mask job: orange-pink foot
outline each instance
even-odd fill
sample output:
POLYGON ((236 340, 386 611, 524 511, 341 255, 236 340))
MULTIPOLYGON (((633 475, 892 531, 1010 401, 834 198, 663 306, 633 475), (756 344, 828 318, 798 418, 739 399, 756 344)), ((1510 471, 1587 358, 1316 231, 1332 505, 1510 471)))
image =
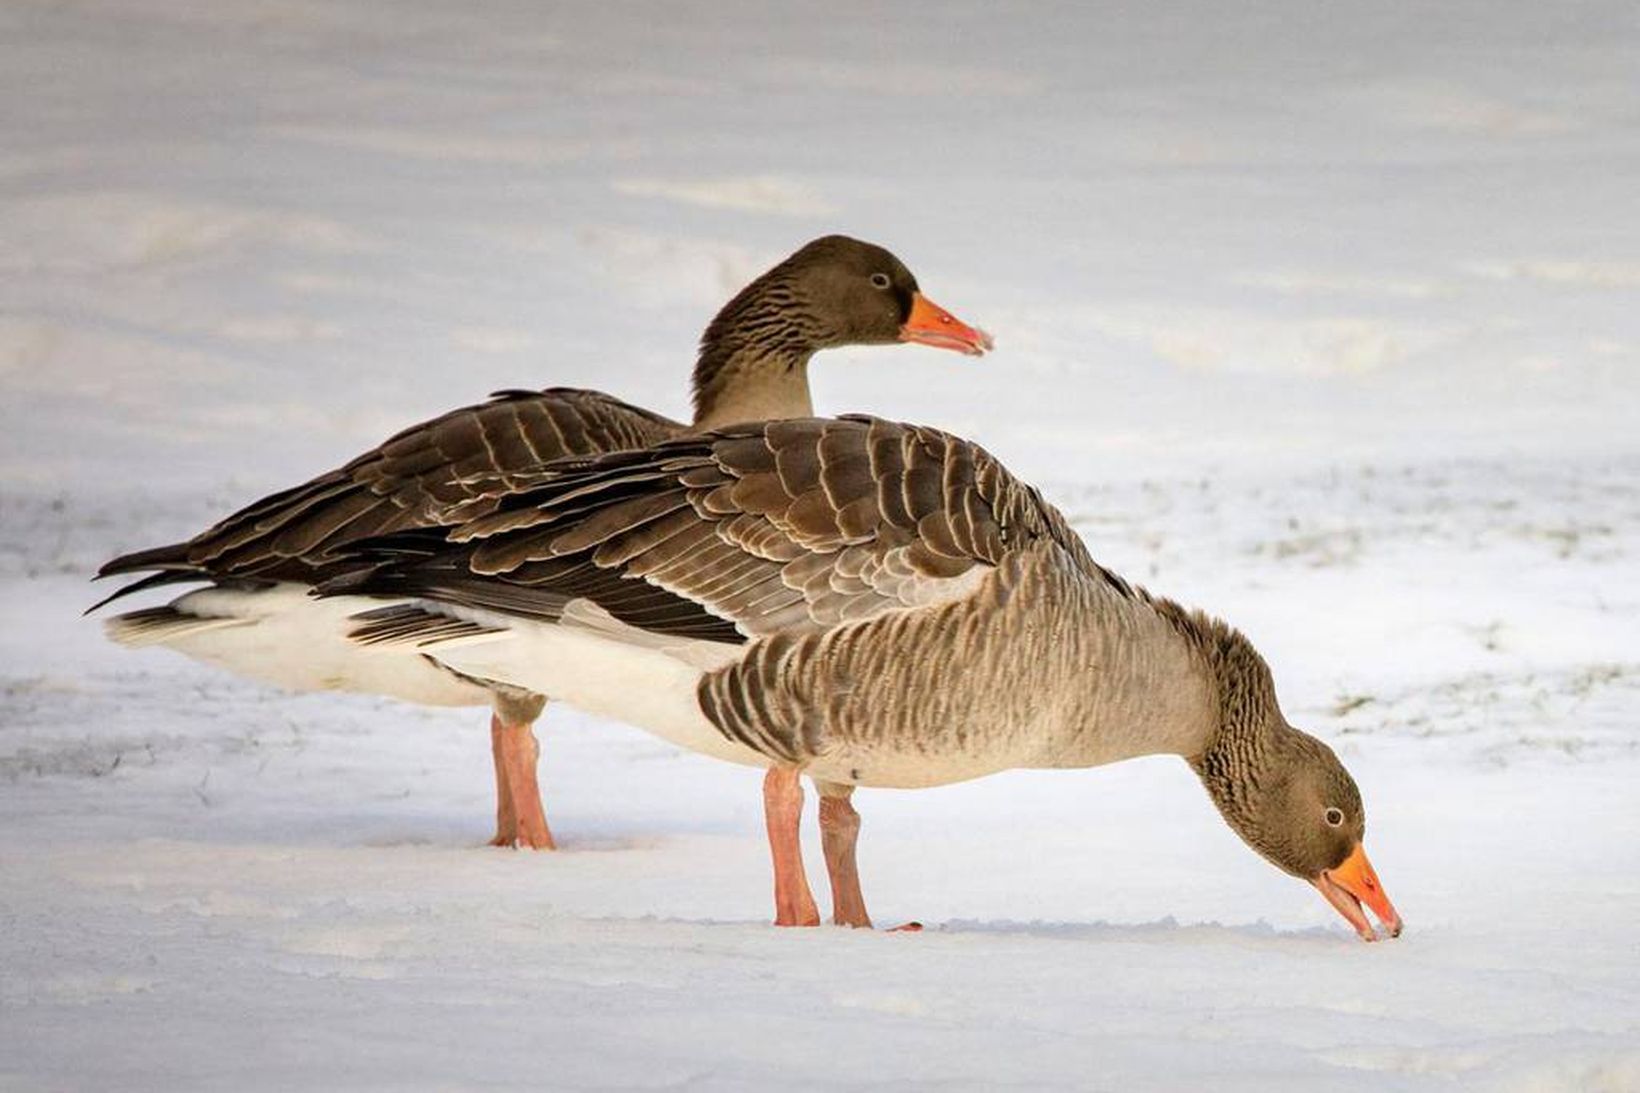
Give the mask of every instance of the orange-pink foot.
POLYGON ((545 850, 556 848, 544 814, 536 773, 539 746, 529 723, 508 725, 492 714, 492 752, 495 765, 497 789, 497 830, 489 845, 545 850))
POLYGON ((851 802, 852 787, 823 783, 820 787, 819 821, 823 847, 833 898, 833 923, 840 926, 868 929, 873 928, 862 893, 855 852, 861 821, 851 802))
POLYGON ((817 906, 808 885, 802 861, 799 830, 804 796, 798 771, 775 767, 768 770, 764 785, 766 822, 774 873, 776 911, 775 926, 818 926, 820 921, 817 906))

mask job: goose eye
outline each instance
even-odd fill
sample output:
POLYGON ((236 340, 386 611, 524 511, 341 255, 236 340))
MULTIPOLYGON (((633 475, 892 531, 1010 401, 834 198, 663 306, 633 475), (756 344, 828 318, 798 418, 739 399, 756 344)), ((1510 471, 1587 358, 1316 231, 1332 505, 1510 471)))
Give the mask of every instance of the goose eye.
POLYGON ((1344 815, 1342 811, 1335 807, 1329 807, 1324 814, 1325 821, 1329 826, 1338 827, 1342 825, 1344 819, 1344 815))
POLYGON ((882 290, 887 290, 891 284, 891 279, 886 273, 878 272, 872 274, 870 278, 871 284, 876 288, 882 290))

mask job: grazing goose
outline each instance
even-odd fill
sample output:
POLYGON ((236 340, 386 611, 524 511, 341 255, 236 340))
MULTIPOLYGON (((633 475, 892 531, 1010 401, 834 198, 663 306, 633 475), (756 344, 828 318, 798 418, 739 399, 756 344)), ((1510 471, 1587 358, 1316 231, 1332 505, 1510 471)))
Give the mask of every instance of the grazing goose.
POLYGON ((1013 768, 1087 767, 1160 752, 1184 756, 1231 828, 1272 864, 1315 885, 1365 940, 1377 936, 1360 906, 1367 903, 1393 936, 1402 926, 1363 852, 1364 812, 1357 786, 1329 747, 1283 719, 1266 664, 1247 639, 1228 625, 1131 585, 1097 564, 1060 514, 977 445, 928 428, 855 417, 747 424, 558 467, 559 473, 459 527, 386 537, 358 551, 361 566, 319 590, 358 610, 360 643, 409 643, 455 671, 503 681, 644 727, 682 746, 767 769, 764 801, 774 867, 777 924, 814 925, 819 919, 802 870, 798 831, 804 773, 818 786, 823 847, 838 924, 870 926, 854 861, 859 818, 850 801, 855 786, 930 787, 1013 768))
MULTIPOLYGON (((638 447, 688 432, 690 428, 596 391, 556 388, 538 392, 510 391, 409 428, 340 468, 250 505, 186 542, 125 555, 105 564, 98 576, 157 571, 108 597, 175 582, 207 582, 207 586, 163 606, 117 616, 107 626, 113 639, 129 646, 163 645, 250 677, 297 690, 333 689, 376 693, 433 705, 489 705, 497 790, 496 845, 553 848, 536 780, 537 743, 532 729, 548 694, 451 671, 404 648, 371 649, 348 642, 346 613, 305 593, 334 570, 337 552, 363 537, 483 515, 545 460, 638 447)), ((883 247, 838 235, 812 241, 746 287, 719 312, 702 337, 693 377, 695 430, 745 420, 812 415, 807 368, 813 353, 843 345, 914 342, 978 356, 991 347, 989 336, 956 320, 921 294, 912 272, 883 247)))

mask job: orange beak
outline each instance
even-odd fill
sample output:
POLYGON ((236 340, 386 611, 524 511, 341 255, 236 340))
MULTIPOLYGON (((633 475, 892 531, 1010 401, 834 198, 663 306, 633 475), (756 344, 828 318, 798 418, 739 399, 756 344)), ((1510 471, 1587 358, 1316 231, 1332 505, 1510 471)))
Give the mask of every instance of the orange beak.
POLYGON ((918 292, 914 294, 911 314, 900 330, 900 340, 956 351, 973 356, 979 356, 994 347, 993 338, 982 330, 968 326, 918 292))
POLYGON ((1362 847, 1359 843, 1348 857, 1336 868, 1324 871, 1311 881, 1328 901, 1348 920, 1362 939, 1369 942, 1377 939, 1377 934, 1360 906, 1364 903, 1370 907, 1391 937, 1398 937, 1403 929, 1403 922, 1386 895, 1362 847))

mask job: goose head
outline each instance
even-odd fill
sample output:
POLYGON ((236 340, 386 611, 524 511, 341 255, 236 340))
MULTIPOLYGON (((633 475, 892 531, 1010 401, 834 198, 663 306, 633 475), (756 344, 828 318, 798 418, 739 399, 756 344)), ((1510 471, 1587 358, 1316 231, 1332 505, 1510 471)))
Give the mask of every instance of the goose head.
POLYGON ((841 346, 915 343, 977 356, 994 347, 990 335, 961 321, 922 294, 914 275, 894 254, 880 246, 837 234, 813 240, 745 287, 721 309, 703 334, 694 375, 696 425, 715 426, 732 421, 812 415, 806 379, 807 362, 816 352, 841 346))
POLYGON ((1370 908, 1390 937, 1398 937, 1404 926, 1364 851, 1365 811, 1359 788, 1332 748, 1317 738, 1288 724, 1277 707, 1267 667, 1238 634, 1220 666, 1221 723, 1208 748, 1191 763, 1226 822, 1253 850, 1285 872, 1312 884, 1366 942, 1376 940, 1378 935, 1362 908, 1370 908))
POLYGON ((794 313, 800 315, 812 332, 815 348, 911 342, 978 356, 994 346, 986 332, 967 325, 923 295, 913 274, 893 253, 880 246, 839 234, 813 240, 786 261, 794 313))
POLYGON ((1264 765, 1264 774, 1235 794, 1242 805, 1226 818, 1247 844, 1283 871, 1312 883, 1365 941, 1378 937, 1362 907, 1370 908, 1391 937, 1400 935, 1403 925, 1364 851, 1365 815, 1361 795, 1355 781, 1327 744, 1288 725, 1264 765))
POLYGON ((992 349, 991 335, 966 324, 921 293, 916 278, 889 249, 844 235, 828 235, 808 243, 740 291, 716 314, 699 343, 703 359, 714 358, 726 351, 754 350, 806 361, 814 353, 847 345, 888 345, 905 340, 976 356, 992 349))

